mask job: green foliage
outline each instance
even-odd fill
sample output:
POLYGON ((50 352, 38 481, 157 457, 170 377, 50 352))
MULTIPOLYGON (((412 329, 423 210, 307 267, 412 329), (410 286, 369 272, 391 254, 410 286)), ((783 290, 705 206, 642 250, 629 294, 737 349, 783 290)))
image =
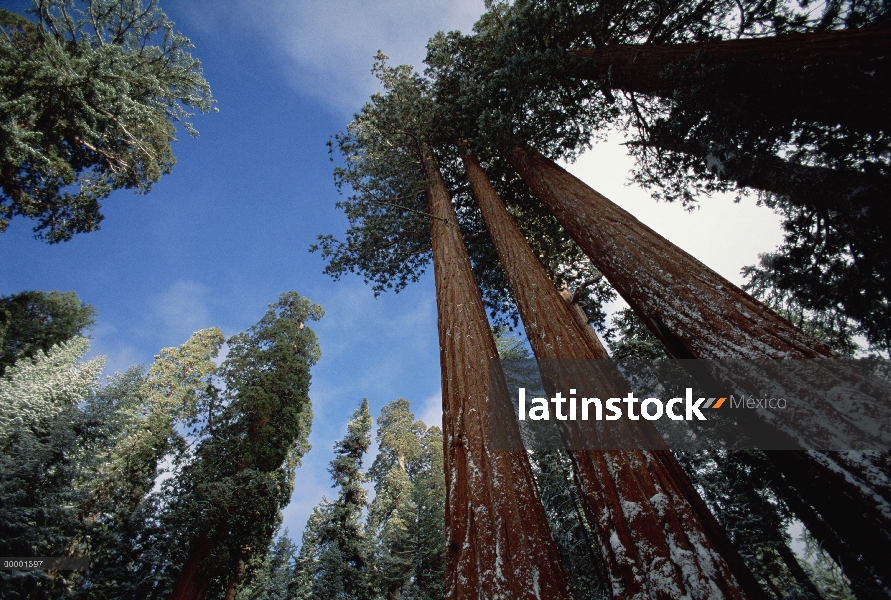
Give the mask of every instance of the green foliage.
POLYGON ((517 360, 527 360, 533 358, 525 343, 517 335, 509 335, 505 328, 499 328, 497 327, 492 330, 500 360, 506 361, 517 360))
MULTIPOLYGON (((9 368, 5 377, 0 379, 0 556, 61 556, 77 552, 77 542, 83 530, 78 507, 89 498, 89 485, 96 475, 96 463, 89 449, 94 440, 96 422, 80 406, 97 386, 104 359, 100 358, 80 363, 88 348, 87 339, 76 338, 51 348, 48 353, 38 350, 33 361, 23 361, 9 368)), ((24 598, 61 595, 77 575, 65 572, 53 574, 40 571, 2 571, 0 577, 4 598, 24 598)))
MULTIPOLYGON (((375 94, 344 132, 336 136, 329 146, 343 157, 343 163, 335 169, 335 181, 340 191, 351 194, 337 205, 346 213, 350 223, 344 242, 325 234, 310 250, 319 251, 328 262, 325 272, 337 280, 347 272, 360 273, 377 293, 390 289, 398 291, 421 277, 432 257, 426 181, 421 167, 420 150, 426 145, 437 144, 438 156, 447 185, 451 188, 458 220, 484 300, 497 323, 517 322, 517 313, 495 251, 456 154, 455 139, 444 134, 443 124, 452 119, 431 95, 430 81, 414 73, 409 66, 387 67, 384 55, 379 54, 373 70, 384 86, 384 93, 375 94)), ((515 176, 509 176, 505 161, 494 159, 486 165, 518 223, 558 286, 569 286, 594 323, 603 325, 602 303, 613 298, 614 293, 550 215, 543 212, 539 204, 515 176)))
POLYGON ((335 457, 329 470, 339 491, 336 501, 322 500, 308 519, 289 586, 292 597, 322 600, 337 598, 403 598, 411 600, 434 600, 444 595, 445 539, 445 488, 442 431, 415 420, 408 401, 399 398, 384 407, 378 420, 377 440, 379 452, 367 476, 361 471, 362 457, 370 445, 371 418, 365 399, 349 421, 347 436, 335 445, 335 457), (374 483, 375 499, 369 506, 363 484, 370 479, 374 483), (367 509, 367 519, 363 522, 362 518, 367 509))
POLYGON ((873 237, 863 231, 841 230, 828 224, 824 215, 792 207, 785 207, 789 219, 784 225, 786 232, 784 243, 774 252, 759 255, 759 264, 744 267, 742 271, 749 281, 743 288, 767 303, 815 338, 826 343, 842 354, 851 356, 859 349, 855 336, 864 336, 870 349, 887 354, 891 349, 891 289, 888 276, 891 271, 888 251, 880 246, 887 229, 873 237))
MULTIPOLYGON (((760 264, 743 268, 743 273, 750 280, 743 288, 766 303, 772 308, 815 339, 828 345, 841 355, 852 357, 861 349, 854 337, 859 333, 869 331, 868 340, 872 342, 871 349, 888 351, 891 347, 889 332, 876 330, 875 325, 887 319, 884 311, 875 313, 868 324, 860 324, 850 316, 853 311, 833 303, 833 292, 844 284, 846 267, 839 265, 833 274, 826 272, 823 278, 830 281, 819 281, 820 277, 815 277, 815 273, 795 272, 790 269, 786 255, 781 252, 776 254, 763 254, 759 256, 760 264), (789 282, 800 290, 822 290, 826 293, 818 297, 809 297, 806 303, 802 303, 799 294, 789 290, 789 282)), ((869 314, 875 307, 869 305, 870 299, 861 297, 864 302, 853 310, 867 309, 864 314, 869 314)), ((814 262, 819 262, 820 252, 814 254, 814 262)), ((837 258, 832 262, 843 262, 837 258)))
POLYGON ((333 152, 335 148, 344 158, 344 164, 335 168, 334 177, 339 191, 350 190, 351 196, 337 204, 347 215, 350 225, 343 243, 330 236, 320 236, 320 244, 312 246, 311 251, 320 250, 329 263, 324 272, 337 279, 348 271, 362 273, 377 293, 389 289, 400 290, 421 276, 432 255, 426 195, 426 180, 420 165, 420 151, 431 127, 432 104, 426 90, 426 83, 407 66, 386 67, 386 55, 378 53, 373 71, 383 84, 387 93, 374 95, 343 133, 336 136, 329 146, 333 152))
POLYGON ((359 600, 372 598, 369 567, 369 542, 361 518, 367 507, 367 494, 362 484, 368 479, 362 471, 363 456, 369 448, 372 423, 367 401, 364 399, 349 421, 345 438, 335 444, 335 458, 331 461, 329 469, 335 486, 339 487, 338 498, 333 502, 324 501, 315 509, 308 522, 303 538, 303 545, 296 564, 297 576, 293 587, 312 600, 329 600, 340 599, 359 600))
POLYGON ((261 564, 251 570, 251 577, 238 591, 235 600, 288 600, 293 597, 289 592, 289 585, 292 579, 293 565, 297 548, 290 539, 286 530, 268 549, 266 554, 262 558, 261 564))
POLYGON ((534 140, 540 150, 556 157, 571 158, 577 155, 615 114, 615 109, 597 95, 598 85, 583 82, 575 86, 554 85, 568 74, 562 49, 541 45, 537 26, 518 31, 516 27, 530 2, 517 2, 513 6, 501 1, 488 3, 488 10, 475 25, 473 35, 463 35, 459 32, 438 33, 429 41, 426 62, 440 116, 438 124, 440 136, 450 143, 465 137, 485 157, 483 149, 498 150, 534 140))
POLYGON ((33 358, 38 351, 48 352, 54 345, 62 343, 77 335, 83 335, 85 331, 93 326, 96 313, 95 307, 82 303, 75 292, 56 292, 26 291, 0 298, 0 375, 20 357, 33 358))
MULTIPOLYGON (((222 592, 247 565, 246 593, 285 598, 293 549, 283 537, 267 560, 265 552, 293 490, 294 470, 309 447, 308 438, 312 415, 308 394, 311 366, 321 357, 315 335, 305 324, 324 315, 321 308, 293 292, 283 294, 256 326, 227 340, 229 353, 220 367, 214 362, 225 339, 217 327, 199 331, 180 347, 163 349, 147 371, 136 366, 99 388, 97 380, 103 361, 77 362, 87 350, 87 340, 77 337, 10 366, 0 384, 0 552, 5 556, 89 555, 92 561, 89 571, 53 574, 36 571, 0 573, 10 597, 142 598, 170 593, 178 572, 199 537, 210 539, 216 567, 211 594, 222 592)), ((60 295, 68 307, 77 296, 60 295)), ((80 311, 91 318, 90 306, 80 311)))
POLYGON ((444 529, 445 488, 441 430, 436 427, 427 428, 423 422, 415 421, 408 401, 400 398, 384 407, 377 421, 379 452, 369 472, 375 487, 375 498, 370 507, 367 530, 372 542, 372 579, 380 595, 387 597, 434 599, 443 597, 445 544, 444 529))
POLYGON ((214 362, 224 341, 223 333, 216 327, 195 332, 183 346, 162 349, 147 372, 142 367, 134 367, 113 378, 89 400, 91 408, 108 426, 107 441, 97 454, 102 475, 92 487, 90 500, 85 507, 87 521, 90 525, 86 544, 91 557, 91 569, 84 574, 81 586, 89 598, 128 598, 139 597, 169 583, 169 545, 177 532, 166 529, 159 519, 166 499, 154 488, 159 479, 170 477, 179 463, 187 458, 189 442, 184 434, 187 423, 198 418, 199 407, 211 391, 210 383, 218 368, 214 362))
POLYGON ((49 243, 68 241, 74 234, 97 230, 102 219, 100 204, 114 189, 125 188, 144 194, 175 162, 171 147, 178 122, 192 136, 198 135, 189 122, 190 110, 211 111, 214 103, 198 62, 189 53, 190 41, 177 32, 154 0, 34 0, 31 19, 0 10, 0 177, 0 231, 5 229, 11 218, 19 215, 38 220, 34 233, 49 243))
POLYGON ((184 466, 162 486, 166 505, 159 518, 178 543, 172 562, 178 567, 186 560, 183 551, 196 552, 200 539, 210 539, 214 559, 209 571, 213 579, 210 593, 225 589, 236 578, 242 564, 248 564, 265 550, 280 522, 280 512, 289 502, 293 488, 296 467, 309 448, 308 438, 312 419, 311 402, 309 396, 310 368, 321 356, 315 333, 304 324, 324 316, 322 308, 293 292, 287 292, 271 305, 261 320, 247 331, 227 339, 229 350, 225 361, 215 372, 214 386, 197 399, 195 417, 185 421, 193 427, 190 451, 180 461, 184 466))

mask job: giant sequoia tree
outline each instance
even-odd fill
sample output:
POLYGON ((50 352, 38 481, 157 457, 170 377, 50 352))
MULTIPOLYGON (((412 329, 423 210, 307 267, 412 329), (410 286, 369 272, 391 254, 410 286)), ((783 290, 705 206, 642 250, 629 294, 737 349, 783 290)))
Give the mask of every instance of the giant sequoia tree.
MULTIPOLYGON (((406 67, 387 68, 380 57, 376 69, 388 93, 376 94, 337 142, 347 161, 337 176, 351 187, 354 195, 342 204, 351 220, 347 245, 328 240, 325 252, 333 258, 332 270, 335 274, 347 269, 360 270, 384 286, 416 279, 432 252, 436 283, 443 391, 444 450, 446 481, 446 595, 465 597, 570 597, 569 588, 535 488, 529 463, 522 453, 497 453, 489 450, 488 363, 498 355, 461 233, 459 222, 432 146, 434 108, 423 80, 406 67), (405 253, 406 247, 419 250, 405 253)), ((518 435, 513 420, 508 415, 499 422, 514 425, 507 435, 518 435)))
POLYGON ((764 277, 809 311, 839 313, 879 348, 887 347, 889 287, 887 200, 891 191, 887 127, 876 108, 864 109, 858 101, 873 107, 887 104, 891 79, 883 60, 888 39, 886 3, 829 3, 820 7, 798 6, 793 2, 686 1, 661 3, 553 2, 493 3, 473 36, 441 35, 432 42, 428 59, 436 71, 438 96, 452 107, 448 124, 497 147, 514 140, 528 141, 550 157, 570 155, 590 143, 591 133, 607 127, 623 127, 631 136, 629 147, 639 162, 634 177, 666 199, 693 203, 697 194, 728 190, 753 191, 785 217, 786 243, 763 265, 764 277))
MULTIPOLYGON (((716 585, 727 598, 742 594, 758 597, 760 589, 723 533, 682 472, 674 457, 666 450, 593 452, 570 448, 569 452, 582 504, 597 538, 614 596, 644 597, 662 593, 670 595, 688 594, 694 597, 708 597, 716 585), (711 551, 705 555, 690 550, 705 546, 711 551), (655 497, 671 499, 664 505, 651 501, 655 497), (620 545, 613 543, 614 536, 618 537, 620 545)), ((534 352, 539 361, 558 360, 596 360, 588 374, 597 383, 598 397, 624 397, 631 391, 620 375, 603 361, 608 355, 591 330, 575 317, 541 267, 502 203, 476 158, 464 143, 462 156, 470 181, 515 296, 534 352)))
POLYGON ((35 0, 31 19, 0 9, 0 172, 0 232, 15 215, 37 220, 36 235, 50 243, 69 240, 73 234, 97 230, 101 221, 100 204, 114 189, 125 188, 144 194, 176 162, 171 149, 178 123, 192 136, 198 135, 189 122, 190 110, 211 111, 213 104, 208 84, 202 76, 199 62, 189 54, 190 41, 176 31, 155 0, 35 0))
POLYGON ((265 549, 279 523, 279 511, 288 503, 293 487, 294 471, 307 449, 312 416, 309 394, 310 368, 321 357, 315 333, 304 325, 323 316, 322 308, 291 291, 270 306, 263 318, 247 331, 228 339, 229 351, 217 374, 220 387, 207 386, 198 406, 198 413, 191 423, 197 427, 198 444, 191 461, 169 485, 170 500, 166 516, 180 522, 179 539, 188 547, 170 598, 202 598, 214 587, 233 597, 245 566, 254 554, 265 549))

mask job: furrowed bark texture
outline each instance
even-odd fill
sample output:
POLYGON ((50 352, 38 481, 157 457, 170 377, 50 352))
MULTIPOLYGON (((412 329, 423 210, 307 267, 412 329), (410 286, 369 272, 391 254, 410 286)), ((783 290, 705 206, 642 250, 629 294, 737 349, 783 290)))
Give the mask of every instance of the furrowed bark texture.
POLYGON ((676 358, 722 359, 735 358, 812 358, 833 356, 830 349, 809 337, 771 310, 645 225, 534 149, 515 147, 508 153, 509 160, 525 182, 655 335, 660 338, 676 358))
MULTIPOLYGON (((446 597, 462 599, 550 599, 571 598, 571 594, 525 452, 493 452, 488 449, 489 423, 489 364, 498 354, 448 192, 431 149, 421 146, 420 154, 429 186, 429 193, 442 375, 444 442, 446 479, 446 597)), ((508 423, 520 434, 513 419, 503 419, 508 423)))
MULTIPOLYGON (((762 304, 533 149, 513 148, 507 156, 522 178, 654 334, 662 340, 674 358, 721 359, 796 359, 832 357, 831 349, 809 337, 762 304)), ((891 487, 888 476, 888 455, 858 456, 849 453, 771 452, 767 453, 801 495, 808 499, 838 534, 860 550, 861 560, 871 565, 889 583, 887 558, 891 555, 891 487)))
POLYGON ((575 73, 578 77, 601 81, 609 88, 670 98, 677 91, 688 91, 703 86, 713 97, 716 108, 723 103, 745 101, 753 111, 768 120, 805 119, 833 125, 840 124, 871 130, 878 127, 887 132, 891 127, 891 117, 887 107, 891 101, 891 32, 888 27, 869 27, 860 29, 828 31, 763 38, 679 44, 612 45, 597 49, 569 50, 570 60, 576 63, 575 73), (697 63, 684 72, 682 83, 675 76, 665 77, 664 70, 688 60, 697 63), (717 84, 713 71, 696 68, 703 63, 722 68, 717 84))
MULTIPOLYGON (((681 469, 669 451, 586 451, 569 449, 587 519, 594 530, 615 598, 709 598, 718 595, 725 598, 760 597, 764 595, 721 529, 685 476, 675 477, 681 469), (691 493, 699 501, 695 506, 686 499, 691 493), (676 468, 673 472, 665 463, 672 463, 676 468)), ((536 258, 476 159, 462 147, 462 157, 471 185, 516 300, 530 342, 538 360, 570 359, 591 360, 608 358, 607 353, 587 325, 582 328, 536 258)), ((601 381, 604 397, 626 397, 630 391, 625 380, 605 361, 596 363, 603 370, 591 373, 601 381)))

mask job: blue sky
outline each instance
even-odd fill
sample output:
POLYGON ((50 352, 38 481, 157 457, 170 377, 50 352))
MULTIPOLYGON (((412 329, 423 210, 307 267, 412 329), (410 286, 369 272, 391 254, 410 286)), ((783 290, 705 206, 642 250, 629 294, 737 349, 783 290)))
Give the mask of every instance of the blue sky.
MULTIPOLYGON (((283 524, 297 540, 311 510, 323 494, 334 495, 326 469, 334 442, 344 435, 347 419, 363 396, 369 399, 375 418, 385 403, 402 396, 411 401, 417 416, 431 424, 440 421, 440 374, 432 271, 401 293, 377 297, 354 275, 337 282, 322 274, 322 259, 306 251, 319 233, 343 233, 347 220, 334 206, 337 199, 325 142, 345 125, 377 86, 369 71, 374 53, 380 48, 396 63, 421 64, 426 40, 439 29, 468 29, 483 10, 482 0, 435 3, 424 0, 253 1, 161 0, 165 12, 193 42, 220 112, 196 117, 197 141, 182 133, 174 149, 178 164, 144 197, 120 190, 105 203, 103 229, 51 247, 32 238, 32 222, 15 219, 0 239, 0 296, 29 289, 74 291, 100 311, 90 354, 106 355, 109 374, 135 363, 149 363, 162 347, 182 344, 194 330, 215 325, 231 336, 255 323, 282 291, 294 290, 325 307, 326 317, 316 326, 323 357, 313 372, 313 447, 297 474, 297 485, 283 524)), ((692 215, 673 205, 656 204, 641 190, 626 185, 630 163, 615 137, 582 157, 570 170, 732 281, 740 282, 739 269, 778 244, 781 234, 776 216, 750 201, 735 205, 729 198, 709 199, 692 215)), ((17 11, 29 3, 16 1, 0 4, 17 11)))

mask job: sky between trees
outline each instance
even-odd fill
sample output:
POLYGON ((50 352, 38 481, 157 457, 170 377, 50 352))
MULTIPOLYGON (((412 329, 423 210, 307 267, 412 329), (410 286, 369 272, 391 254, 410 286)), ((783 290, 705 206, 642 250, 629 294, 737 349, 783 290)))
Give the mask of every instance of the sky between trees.
MULTIPOLYGON (((424 0, 347 1, 339 2, 277 0, 260 4, 244 0, 222 4, 204 0, 180 0, 163 4, 166 13, 192 42, 221 112, 194 117, 198 140, 180 130, 173 148, 178 164, 144 198, 119 190, 104 204, 105 219, 101 230, 52 247, 32 238, 32 223, 17 218, 0 238, 0 296, 30 289, 76 291, 83 301, 99 309, 90 356, 107 355, 106 373, 121 371, 133 363, 148 364, 162 347, 183 344, 194 330, 217 325, 228 336, 251 326, 282 291, 292 289, 324 307, 327 315, 315 326, 323 356, 313 371, 311 394, 315 414, 310 441, 313 447, 304 459, 283 525, 296 537, 323 493, 333 498, 326 466, 358 400, 368 397, 372 415, 396 397, 408 398, 417 417, 429 425, 440 422, 439 358, 432 271, 400 294, 376 297, 355 275, 336 283, 322 273, 323 260, 306 252, 318 233, 342 234, 347 222, 338 210, 325 141, 343 128, 378 85, 370 73, 373 54, 380 48, 391 57, 390 64, 409 63, 421 68, 426 40, 438 30, 468 30, 485 8, 480 0, 430 4, 424 0)), ((735 283, 744 281, 738 271, 782 241, 778 218, 751 198, 735 205, 729 197, 704 199, 699 210, 687 214, 680 205, 657 204, 640 188, 626 186, 632 163, 615 135, 581 157, 569 170, 619 205, 735 283)), ((31 3, 17 0, 0 2, 7 9, 20 13, 31 3)))

